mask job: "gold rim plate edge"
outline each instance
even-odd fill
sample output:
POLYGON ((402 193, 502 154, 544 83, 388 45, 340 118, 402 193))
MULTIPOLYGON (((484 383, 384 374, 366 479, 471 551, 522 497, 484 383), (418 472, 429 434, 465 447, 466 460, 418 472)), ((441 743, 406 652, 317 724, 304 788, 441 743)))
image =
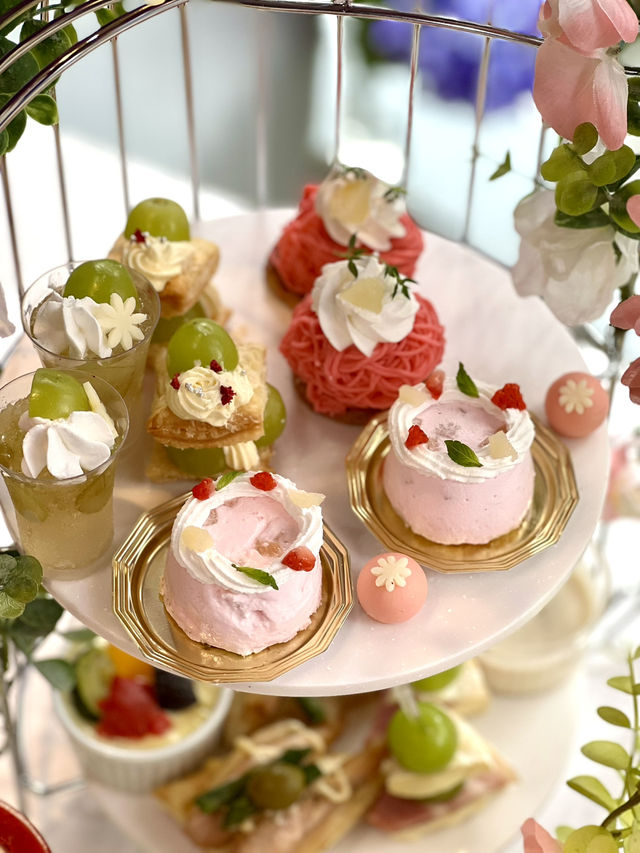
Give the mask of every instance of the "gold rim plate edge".
POLYGON ((385 547, 407 554, 427 568, 444 573, 499 571, 507 570, 549 547, 559 540, 577 504, 579 497, 569 450, 553 432, 532 415, 536 430, 532 454, 536 474, 533 501, 525 519, 517 529, 484 545, 440 545, 413 532, 392 508, 382 486, 382 467, 390 447, 386 412, 371 419, 354 444, 347 457, 347 476, 352 509, 370 531, 385 547))
POLYGON ((141 652, 155 664, 192 678, 219 683, 239 683, 271 681, 325 651, 330 645, 353 606, 353 595, 348 551, 329 527, 324 525, 324 536, 320 556, 323 572, 323 594, 320 606, 311 619, 311 624, 286 643, 277 644, 257 653, 244 657, 191 640, 165 612, 159 590, 174 517, 189 494, 185 494, 164 503, 142 515, 113 558, 113 611, 141 652))

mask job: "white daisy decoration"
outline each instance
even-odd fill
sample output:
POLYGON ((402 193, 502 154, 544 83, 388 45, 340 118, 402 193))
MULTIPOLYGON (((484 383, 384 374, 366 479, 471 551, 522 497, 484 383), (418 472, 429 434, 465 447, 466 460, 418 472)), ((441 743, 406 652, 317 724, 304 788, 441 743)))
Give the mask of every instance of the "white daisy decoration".
POLYGON ((559 390, 559 403, 566 413, 570 414, 575 411, 577 415, 582 415, 586 409, 593 406, 593 402, 594 388, 588 387, 586 379, 581 379, 577 382, 573 379, 568 379, 566 383, 559 390))
POLYGON ((397 557, 393 555, 386 555, 378 559, 375 565, 371 568, 371 572, 376 578, 376 587, 380 587, 384 585, 388 592, 393 592, 396 586, 402 587, 406 587, 406 578, 412 574, 408 564, 408 558, 404 557, 397 557))
POLYGON ((148 316, 143 313, 134 313, 136 306, 136 299, 132 296, 123 301, 122 297, 116 293, 111 293, 110 303, 100 303, 96 312, 97 319, 106 336, 107 344, 113 349, 119 345, 126 351, 132 348, 134 341, 141 341, 145 336, 139 327, 148 316))

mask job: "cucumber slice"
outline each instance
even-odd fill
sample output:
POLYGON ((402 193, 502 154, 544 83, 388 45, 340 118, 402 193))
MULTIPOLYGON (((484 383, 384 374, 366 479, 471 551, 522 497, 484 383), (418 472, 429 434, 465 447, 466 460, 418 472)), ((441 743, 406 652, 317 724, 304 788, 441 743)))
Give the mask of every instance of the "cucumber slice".
POLYGON ((98 703, 110 693, 111 683, 116 674, 115 667, 107 652, 100 648, 93 648, 79 657, 76 663, 77 690, 79 699, 90 714, 97 718, 101 717, 101 710, 98 703))

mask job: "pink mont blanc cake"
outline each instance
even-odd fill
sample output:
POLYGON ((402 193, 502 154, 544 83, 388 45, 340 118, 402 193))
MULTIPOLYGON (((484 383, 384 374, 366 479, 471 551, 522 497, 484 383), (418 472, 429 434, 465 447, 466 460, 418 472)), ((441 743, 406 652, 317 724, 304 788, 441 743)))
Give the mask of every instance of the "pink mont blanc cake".
POLYGON ((181 509, 173 525, 170 551, 164 572, 163 595, 165 608, 174 620, 191 639, 244 655, 254 653, 274 644, 287 641, 308 625, 322 598, 322 569, 319 552, 323 539, 321 495, 302 491, 284 477, 266 472, 246 472, 229 482, 229 477, 202 481, 181 509))
POLYGON ((383 483, 386 494, 395 511, 415 533, 441 544, 484 544, 517 528, 526 514, 532 500, 534 485, 534 468, 530 450, 534 437, 534 427, 517 385, 508 383, 502 389, 473 382, 460 365, 456 381, 446 380, 442 392, 438 387, 432 396, 426 385, 404 386, 389 412, 388 427, 391 447, 383 468, 383 483))
POLYGON ((286 226, 270 257, 270 264, 285 289, 300 295, 310 292, 324 265, 343 257, 352 237, 357 238, 357 245, 368 251, 377 251, 386 263, 397 268, 405 276, 412 276, 418 259, 423 249, 423 234, 407 213, 403 191, 387 184, 363 169, 336 165, 322 183, 305 186, 297 217, 286 226))

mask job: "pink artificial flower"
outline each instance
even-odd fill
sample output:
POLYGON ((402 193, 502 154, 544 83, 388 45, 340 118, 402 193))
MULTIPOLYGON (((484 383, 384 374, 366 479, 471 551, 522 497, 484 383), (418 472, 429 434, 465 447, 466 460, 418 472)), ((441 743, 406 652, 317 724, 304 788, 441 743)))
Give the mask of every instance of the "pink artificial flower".
POLYGON ((562 853, 562 848, 559 842, 555 839, 541 826, 533 819, 533 818, 529 818, 523 824, 521 829, 524 845, 524 853, 562 853))
POLYGON ((626 207, 628 215, 637 226, 640 227, 640 195, 634 195, 627 200, 626 207))
POLYGON ((624 69, 616 59, 601 48, 588 55, 581 54, 557 39, 548 39, 538 48, 533 96, 537 107, 545 122, 565 138, 571 140, 578 125, 590 121, 596 128, 607 149, 616 150, 624 143, 627 127, 627 105, 628 89, 624 69))
POLYGON ((640 295, 633 295, 620 303, 613 311, 610 316, 610 324, 620 329, 627 330, 633 329, 640 336, 640 295))
POLYGON ((640 404, 640 357, 630 364, 621 379, 622 384, 628 387, 631 403, 640 404))
POLYGON ((538 26, 544 36, 562 40, 575 49, 585 54, 589 54, 598 49, 616 45, 621 41, 629 43, 634 41, 638 33, 638 19, 627 0, 546 0, 541 10, 538 26))

